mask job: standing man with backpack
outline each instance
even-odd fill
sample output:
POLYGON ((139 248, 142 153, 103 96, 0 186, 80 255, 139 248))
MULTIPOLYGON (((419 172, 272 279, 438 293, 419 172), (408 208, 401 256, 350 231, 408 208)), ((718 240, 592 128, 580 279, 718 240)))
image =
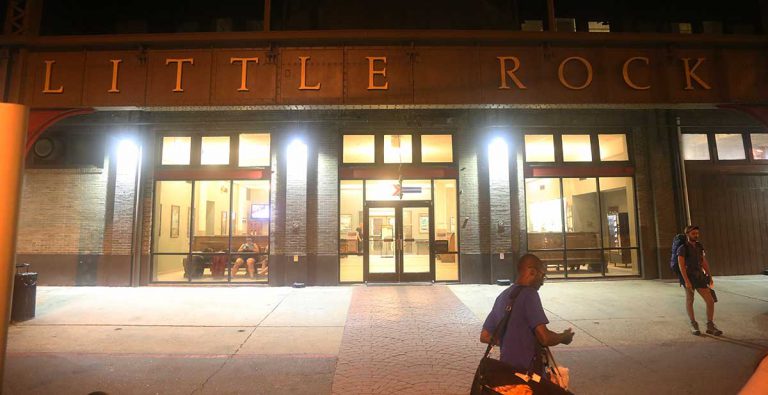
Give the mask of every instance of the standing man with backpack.
POLYGON ((690 320, 691 332, 697 336, 701 334, 693 309, 694 295, 694 290, 698 292, 704 300, 706 304, 707 326, 706 333, 711 335, 718 336, 722 335, 722 331, 717 328, 713 321, 715 300, 710 289, 713 283, 703 246, 698 240, 700 235, 699 226, 691 225, 685 228, 686 241, 676 249, 674 253, 679 267, 677 271, 680 284, 685 287, 686 297, 686 310, 690 320))

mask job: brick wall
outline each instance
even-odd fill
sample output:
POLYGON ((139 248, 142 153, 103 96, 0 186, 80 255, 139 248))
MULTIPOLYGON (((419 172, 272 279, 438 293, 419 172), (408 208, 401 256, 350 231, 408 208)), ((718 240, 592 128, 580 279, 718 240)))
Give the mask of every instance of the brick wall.
POLYGON ((462 254, 480 254, 480 246, 479 227, 482 220, 478 203, 480 192, 478 182, 479 171, 477 145, 474 140, 475 134, 466 129, 457 131, 455 136, 456 140, 455 147, 459 165, 459 186, 460 190, 459 201, 459 219, 457 224, 460 229, 460 246, 462 254), (466 226, 462 225, 466 219, 466 226))
POLYGON ((17 254, 102 254, 105 228, 105 212, 107 188, 107 169, 27 169, 24 175, 17 247, 17 254))
POLYGON ((338 172, 340 136, 336 130, 326 130, 314 140, 317 157, 315 212, 317 225, 316 232, 316 246, 310 245, 310 251, 322 255, 338 255, 338 247, 339 215, 338 210, 338 172))

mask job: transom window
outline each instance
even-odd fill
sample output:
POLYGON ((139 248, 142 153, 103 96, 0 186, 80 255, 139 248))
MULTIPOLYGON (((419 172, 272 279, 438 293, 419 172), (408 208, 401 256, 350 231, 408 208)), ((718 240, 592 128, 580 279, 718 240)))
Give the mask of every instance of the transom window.
POLYGON ((623 133, 592 133, 525 134, 524 138, 525 146, 525 159, 527 163, 578 163, 601 162, 630 162, 629 145, 627 135, 623 133))
POLYGON ((250 167, 269 167, 271 162, 270 133, 230 133, 219 135, 162 136, 159 141, 161 147, 159 151, 161 166, 221 166, 250 167))
POLYGON ((681 143, 682 157, 687 161, 717 161, 725 163, 735 161, 747 162, 768 160, 768 133, 762 132, 755 133, 723 131, 724 132, 694 132, 681 134, 681 143))
POLYGON ((342 159, 343 164, 391 164, 432 163, 437 164, 444 163, 448 164, 454 162, 453 147, 453 136, 449 134, 386 134, 382 135, 366 134, 349 134, 343 136, 342 159))

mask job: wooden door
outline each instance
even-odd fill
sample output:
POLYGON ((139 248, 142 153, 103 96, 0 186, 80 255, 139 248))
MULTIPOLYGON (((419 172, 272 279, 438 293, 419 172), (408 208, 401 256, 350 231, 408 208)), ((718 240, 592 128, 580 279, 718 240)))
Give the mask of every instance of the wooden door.
POLYGON ((768 265, 768 175, 720 174, 714 174, 710 172, 689 172, 688 177, 689 199, 692 223, 700 226, 701 236, 712 271, 714 275, 731 275, 760 274, 768 265))

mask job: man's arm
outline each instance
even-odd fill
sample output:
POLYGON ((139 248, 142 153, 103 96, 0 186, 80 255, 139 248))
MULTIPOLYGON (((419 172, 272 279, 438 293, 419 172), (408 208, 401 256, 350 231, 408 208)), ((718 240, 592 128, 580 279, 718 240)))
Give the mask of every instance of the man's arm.
POLYGON ((686 289, 687 288, 691 290, 692 286, 688 277, 685 262, 685 258, 682 256, 678 256, 678 263, 680 272, 684 280, 686 289))
MULTIPOLYGON (((480 340, 481 342, 487 344, 490 342, 492 335, 492 334, 485 329, 482 329, 480 340)), ((494 345, 498 345, 498 341, 496 341, 494 345)))
POLYGON ((571 328, 567 329, 561 333, 552 332, 547 328, 546 324, 541 324, 535 327, 535 332, 537 339, 542 346, 554 346, 560 344, 570 344, 573 338, 574 334, 571 328))

